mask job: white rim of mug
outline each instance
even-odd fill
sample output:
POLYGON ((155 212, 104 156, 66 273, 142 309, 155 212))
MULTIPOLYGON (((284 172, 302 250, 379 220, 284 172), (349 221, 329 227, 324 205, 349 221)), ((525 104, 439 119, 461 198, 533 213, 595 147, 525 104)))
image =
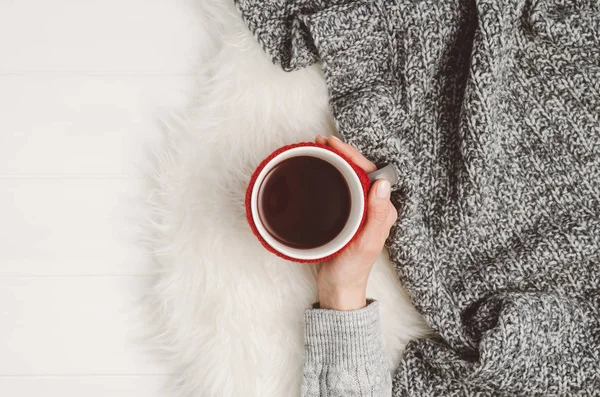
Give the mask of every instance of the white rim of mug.
POLYGON ((326 149, 314 146, 303 146, 286 150, 276 156, 268 162, 258 175, 251 194, 251 211, 254 224, 263 240, 276 251, 291 258, 299 260, 316 260, 330 256, 346 246, 358 231, 365 209, 364 191, 359 178, 355 171, 346 160, 334 152, 326 149), (273 238, 262 224, 258 211, 258 193, 261 185, 266 176, 274 166, 289 158, 303 155, 312 156, 327 161, 339 170, 344 177, 349 187, 351 196, 351 214, 341 232, 331 241, 324 245, 308 249, 300 249, 289 247, 273 238), (328 161, 332 158, 336 158, 336 162, 328 161), (341 234, 345 236, 336 241, 341 234), (354 200, 358 199, 357 205, 354 200))

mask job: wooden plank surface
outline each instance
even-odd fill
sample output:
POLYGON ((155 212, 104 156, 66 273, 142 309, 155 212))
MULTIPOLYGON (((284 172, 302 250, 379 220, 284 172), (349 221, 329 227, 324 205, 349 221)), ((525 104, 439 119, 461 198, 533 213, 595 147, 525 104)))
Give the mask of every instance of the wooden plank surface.
POLYGON ((185 106, 192 94, 202 61, 210 51, 197 1, 191 0, 108 0, 100 2, 68 0, 0 0, 0 209, 0 312, 3 320, 0 329, 0 396, 22 397, 47 396, 74 397, 166 397, 163 385, 171 369, 146 352, 142 337, 146 329, 140 304, 151 270, 147 256, 137 243, 140 204, 147 153, 161 136, 159 121, 185 106))
POLYGON ((140 308, 139 301, 148 282, 148 277, 44 277, 0 278, 0 311, 4 323, 0 330, 0 376, 82 375, 162 375, 166 371, 142 348, 145 325, 140 308))

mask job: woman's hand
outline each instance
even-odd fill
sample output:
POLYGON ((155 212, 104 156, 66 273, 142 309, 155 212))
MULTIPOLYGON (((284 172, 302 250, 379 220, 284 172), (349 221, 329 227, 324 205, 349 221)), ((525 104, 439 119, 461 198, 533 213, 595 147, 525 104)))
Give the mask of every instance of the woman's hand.
MULTIPOLYGON (((368 195, 368 203, 366 223, 360 232, 346 249, 333 258, 322 263, 318 271, 317 281, 320 307, 324 309, 343 310, 353 310, 360 309, 366 306, 366 285, 372 267, 383 247, 392 226, 397 219, 397 212, 390 200, 391 183, 382 179, 373 184, 368 195)), ((352 162, 367 172, 376 171, 376 166, 359 153, 355 148, 334 137, 325 138, 317 136, 316 143, 330 146, 347 156, 352 162)))

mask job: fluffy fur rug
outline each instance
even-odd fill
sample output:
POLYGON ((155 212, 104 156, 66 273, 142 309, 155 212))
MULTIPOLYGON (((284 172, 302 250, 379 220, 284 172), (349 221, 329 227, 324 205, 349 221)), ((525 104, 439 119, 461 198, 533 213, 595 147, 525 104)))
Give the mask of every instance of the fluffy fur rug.
MULTIPOLYGON (((205 63, 200 74, 198 97, 186 113, 167 125, 164 146, 157 150, 155 171, 149 198, 150 220, 146 226, 148 242, 155 259, 156 276, 145 305, 152 312, 153 343, 174 374, 170 396, 298 396, 303 362, 303 311, 316 299, 315 266, 288 263, 267 252, 251 233, 244 216, 244 192, 251 173, 260 161, 273 150, 285 144, 314 139, 315 134, 334 134, 334 126, 329 112, 327 92, 319 66, 288 74, 271 64, 244 25, 230 0, 202 1, 200 7, 208 28, 205 63)), ((383 254, 371 275, 368 295, 381 301, 383 322, 391 369, 395 367, 406 341, 424 332, 424 326, 401 287, 389 262, 383 254)))

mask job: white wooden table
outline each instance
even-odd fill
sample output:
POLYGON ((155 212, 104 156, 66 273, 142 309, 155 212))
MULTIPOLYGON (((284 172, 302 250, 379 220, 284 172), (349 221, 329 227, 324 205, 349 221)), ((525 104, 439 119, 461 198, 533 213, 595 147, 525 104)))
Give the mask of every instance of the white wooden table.
POLYGON ((138 339, 143 331, 138 301, 149 272, 147 257, 136 244, 135 217, 140 213, 139 197, 146 167, 143 159, 161 135, 158 120, 185 105, 194 89, 194 77, 201 63, 202 31, 201 15, 192 0, 0 0, 0 396, 150 397, 167 395, 161 388, 169 370, 144 352, 138 339))

